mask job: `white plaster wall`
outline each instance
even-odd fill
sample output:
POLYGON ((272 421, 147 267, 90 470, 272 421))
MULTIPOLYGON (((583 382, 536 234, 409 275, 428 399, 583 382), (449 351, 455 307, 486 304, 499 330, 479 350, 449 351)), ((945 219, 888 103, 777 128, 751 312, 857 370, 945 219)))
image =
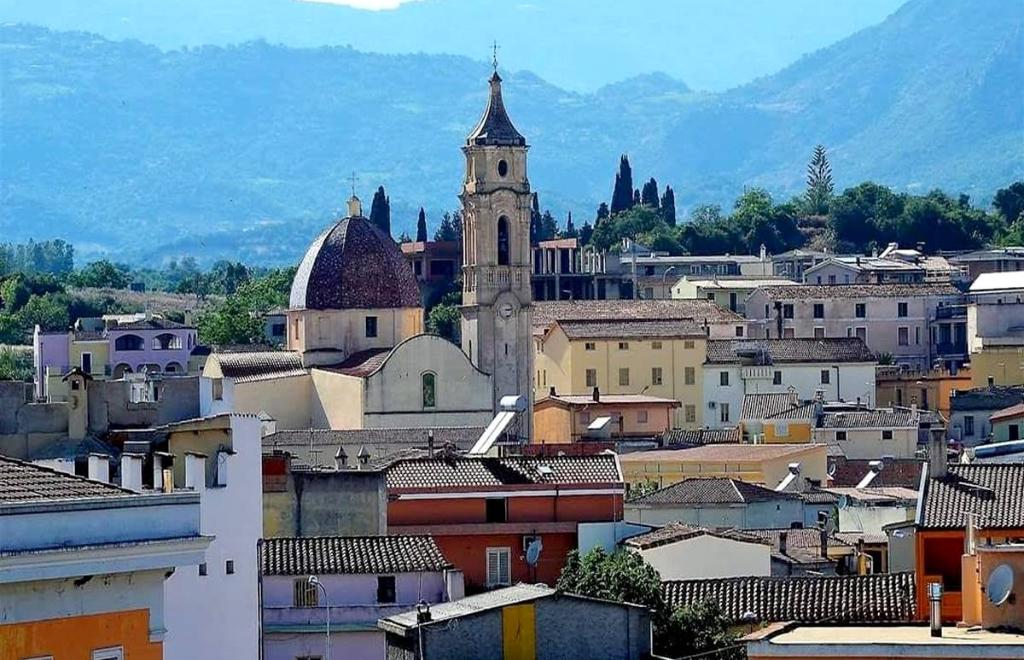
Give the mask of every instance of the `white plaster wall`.
POLYGON ((852 506, 838 509, 839 532, 862 532, 870 534, 882 534, 884 525, 913 520, 915 513, 915 507, 882 507, 852 506))
POLYGON ((917 427, 891 429, 894 437, 890 440, 882 440, 882 429, 846 429, 847 440, 836 440, 836 429, 814 429, 815 442, 835 445, 841 448, 848 459, 879 459, 885 456, 892 456, 898 458, 912 458, 916 456, 918 432, 917 427))
POLYGON ((663 581, 670 580, 703 579, 750 576, 769 576, 771 571, 770 548, 767 544, 745 543, 707 535, 703 535, 682 541, 639 551, 647 563, 658 571, 663 581))
MULTIPOLYGON (((262 533, 261 437, 259 420, 253 417, 233 416, 231 420, 231 444, 236 454, 227 457, 228 482, 225 487, 206 487, 201 494, 201 516, 202 534, 216 537, 206 552, 207 576, 199 576, 197 566, 182 567, 167 580, 165 604, 168 633, 165 643, 165 658, 258 658, 258 618, 257 563, 256 544, 262 533), (234 560, 234 574, 226 575, 226 562, 234 560)), ((213 454, 208 460, 217 460, 213 454)))

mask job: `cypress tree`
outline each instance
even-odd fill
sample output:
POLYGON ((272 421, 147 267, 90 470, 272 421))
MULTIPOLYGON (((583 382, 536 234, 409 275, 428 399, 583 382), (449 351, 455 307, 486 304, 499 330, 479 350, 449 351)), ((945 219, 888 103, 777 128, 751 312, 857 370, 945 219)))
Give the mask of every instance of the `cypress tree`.
POLYGON ((425 242, 428 240, 427 227, 424 209, 421 207, 419 211, 417 223, 417 229, 416 242, 425 242))
POLYGON ((643 205, 653 208, 659 208, 659 199, 658 186, 656 181, 653 177, 644 184, 641 193, 641 200, 643 205))
POLYGON ((390 203, 383 186, 379 186, 373 197, 369 220, 382 231, 390 236, 391 231, 390 220, 390 203))
POLYGON ((671 186, 666 186, 664 193, 661 198, 661 213, 666 223, 672 226, 676 226, 676 209, 675 205, 674 192, 671 186))
POLYGON ((583 226, 579 229, 579 239, 581 245, 585 245, 589 243, 593 233, 593 229, 589 222, 585 222, 583 226))
POLYGON ((567 238, 575 238, 579 235, 574 225, 572 218, 571 211, 569 211, 564 236, 567 238))
POLYGON ((530 245, 536 245, 541 239, 541 214, 539 208, 539 199, 537 193, 533 193, 531 203, 530 230, 530 245))
POLYGON ((630 208, 634 205, 633 184, 631 168, 627 157, 624 153, 620 158, 619 171, 616 176, 611 203, 610 211, 612 215, 626 210, 630 208))
POLYGON ((834 192, 830 164, 827 158, 825 146, 818 144, 815 148, 810 162, 807 167, 807 190, 805 194, 809 213, 816 215, 823 215, 827 213, 834 192))
POLYGON ((642 200, 641 193, 639 189, 634 189, 633 196, 633 202, 632 206, 638 206, 642 204, 642 200))
POLYGON ((558 225, 549 210, 545 210, 542 217, 540 225, 540 240, 550 240, 556 237, 558 230, 558 225))
POLYGON ((607 203, 601 202, 597 210, 596 218, 595 222, 595 226, 599 224, 610 216, 610 212, 607 203))

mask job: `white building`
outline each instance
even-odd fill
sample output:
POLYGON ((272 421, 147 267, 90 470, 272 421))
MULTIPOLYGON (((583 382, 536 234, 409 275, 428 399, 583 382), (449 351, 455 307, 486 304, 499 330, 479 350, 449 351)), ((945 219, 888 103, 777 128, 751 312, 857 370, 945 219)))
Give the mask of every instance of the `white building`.
POLYGON ((771 574, 771 544, 766 540, 733 530, 715 531, 697 527, 691 527, 681 523, 673 523, 647 533, 629 538, 622 544, 627 550, 638 554, 659 573, 662 581, 740 577, 749 576, 767 576, 771 574))
POLYGON ((764 276, 716 276, 706 277, 687 275, 678 279, 671 287, 671 299, 706 299, 714 302, 723 308, 741 314, 745 314, 745 300, 756 289, 763 286, 789 286, 797 283, 784 277, 764 276))
POLYGON ((917 452, 920 423, 920 414, 916 408, 896 408, 826 411, 819 417, 818 425, 813 432, 814 441, 839 447, 848 459, 859 459, 876 460, 884 457, 903 458, 914 458, 917 452))
POLYGON ((815 399, 821 392, 821 399, 833 401, 859 401, 870 406, 875 394, 875 369, 877 359, 859 338, 742 340, 708 340, 707 345, 707 359, 703 368, 703 405, 705 410, 718 410, 714 415, 705 414, 705 419, 712 428, 732 427, 737 423, 745 395, 789 391, 791 387, 799 400, 815 399), (729 412, 727 417, 721 412, 724 405, 729 412))

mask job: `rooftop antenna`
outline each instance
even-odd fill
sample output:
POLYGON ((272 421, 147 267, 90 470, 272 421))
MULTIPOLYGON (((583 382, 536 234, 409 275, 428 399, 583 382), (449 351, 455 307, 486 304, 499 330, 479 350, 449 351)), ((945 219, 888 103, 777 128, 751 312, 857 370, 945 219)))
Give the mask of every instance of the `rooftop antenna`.
POLYGON ((350 175, 351 191, 352 197, 356 197, 356 192, 357 176, 354 170, 350 175))
POLYGON ((492 43, 492 64, 494 72, 497 73, 498 63, 497 58, 497 54, 499 46, 496 40, 492 43))

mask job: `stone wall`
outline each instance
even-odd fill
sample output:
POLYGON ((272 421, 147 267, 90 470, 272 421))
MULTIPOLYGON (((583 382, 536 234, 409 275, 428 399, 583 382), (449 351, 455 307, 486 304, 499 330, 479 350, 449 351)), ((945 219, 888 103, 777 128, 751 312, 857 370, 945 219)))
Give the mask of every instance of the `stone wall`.
POLYGON ((93 381, 89 382, 89 430, 93 433, 100 434, 112 429, 143 428, 199 417, 199 376, 165 378, 157 382, 158 401, 153 403, 130 403, 130 383, 121 380, 93 381))
POLYGON ((15 381, 0 381, 0 454, 21 459, 26 458, 30 452, 51 441, 66 436, 68 423, 68 409, 66 403, 37 403, 32 400, 32 384, 15 381))

